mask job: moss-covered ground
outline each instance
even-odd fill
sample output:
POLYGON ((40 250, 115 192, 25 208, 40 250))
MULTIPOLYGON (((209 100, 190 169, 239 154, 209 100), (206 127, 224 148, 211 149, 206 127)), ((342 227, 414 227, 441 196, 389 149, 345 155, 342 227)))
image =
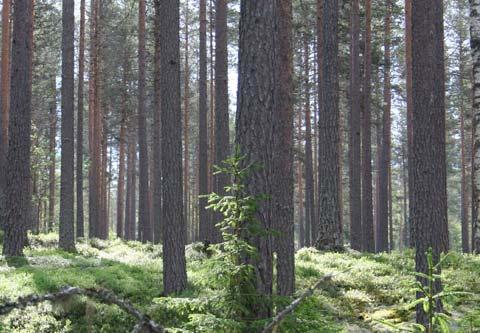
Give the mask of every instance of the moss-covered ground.
MULTIPOLYGON (((173 297, 162 297, 162 252, 160 246, 146 245, 136 242, 124 242, 119 240, 78 242, 76 254, 63 252, 56 249, 56 235, 33 236, 26 252, 26 261, 20 265, 10 265, 0 256, 0 304, 33 293, 42 294, 55 291, 67 285, 83 287, 99 287, 109 289, 120 296, 128 299, 136 306, 172 332, 242 332, 243 324, 228 317, 225 310, 224 291, 217 288, 213 261, 200 251, 201 245, 187 245, 187 258, 189 285, 186 291, 173 297)), ((325 274, 335 274, 333 280, 325 284, 298 307, 297 311, 285 320, 279 332, 391 332, 392 330, 380 322, 387 320, 393 322, 408 322, 413 320, 413 311, 406 306, 414 299, 413 282, 413 261, 412 252, 374 255, 354 253, 320 253, 313 249, 303 249, 296 254, 296 285, 298 294, 313 284, 325 274)), ((0 318, 0 332, 16 333, 71 332, 108 332, 115 333, 130 332, 135 324, 134 320, 115 306, 104 305, 80 297, 57 304, 45 303, 39 306, 13 312, 0 318)), ((452 332, 480 332, 480 256, 453 254, 444 262, 443 281, 446 289, 452 291, 465 291, 472 294, 451 296, 447 301, 446 308, 453 319, 452 332)), ((291 302, 290 298, 274 298, 277 309, 291 302)))

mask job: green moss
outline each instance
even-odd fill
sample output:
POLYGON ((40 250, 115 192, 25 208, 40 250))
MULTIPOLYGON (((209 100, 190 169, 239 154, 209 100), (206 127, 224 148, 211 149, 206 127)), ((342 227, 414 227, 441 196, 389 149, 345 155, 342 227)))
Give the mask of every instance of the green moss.
MULTIPOLYGON (((26 261, 21 265, 10 266, 0 256, 0 303, 28 294, 52 292, 67 285, 110 289, 122 297, 127 298, 137 307, 168 328, 169 332, 245 332, 244 324, 228 318, 224 291, 217 289, 212 277, 212 271, 217 263, 206 257, 198 246, 189 246, 187 253, 187 264, 189 279, 188 289, 176 297, 161 297, 162 287, 162 246, 146 245, 136 242, 126 242, 118 240, 81 242, 77 244, 78 253, 67 253, 56 249, 56 238, 49 235, 32 237, 31 247, 26 250, 26 261)), ((413 256, 412 252, 374 255, 351 253, 321 253, 312 248, 299 250, 296 257, 296 276, 297 294, 309 287, 325 274, 335 274, 333 280, 325 284, 310 297, 305 300, 281 325, 278 332, 380 332, 386 330, 378 321, 389 319, 395 322, 413 321, 413 313, 404 306, 414 298, 412 286, 414 278, 410 273, 413 269, 413 256)), ((134 320, 115 306, 102 305, 81 296, 61 304, 46 304, 0 317, 0 332, 16 333, 71 332, 130 332, 135 324, 134 320)), ((467 291, 480 295, 480 256, 453 254, 446 260, 443 272, 445 288, 454 291, 467 291)), ((468 332, 480 330, 480 308, 472 295, 454 295, 449 300, 449 309, 453 314, 455 331, 468 332)), ((273 297, 277 311, 292 301, 293 297, 273 297)), ((262 321, 254 324, 261 326, 266 323, 262 321)))

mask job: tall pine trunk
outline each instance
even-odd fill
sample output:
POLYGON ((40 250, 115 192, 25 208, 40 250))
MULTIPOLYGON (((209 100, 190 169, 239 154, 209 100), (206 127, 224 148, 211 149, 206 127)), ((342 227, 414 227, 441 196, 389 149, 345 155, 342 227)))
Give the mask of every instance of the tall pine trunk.
POLYGON ((75 249, 74 201, 74 99, 74 5, 74 0, 62 0, 62 72, 61 103, 62 112, 61 119, 61 175, 60 204, 59 247, 64 250, 71 251, 75 249))
MULTIPOLYGON (((413 148, 413 88, 412 47, 412 0, 405 0, 405 48, 406 70, 406 81, 407 103, 407 134, 408 158, 407 160, 409 165, 414 163, 413 148)), ((411 210, 411 206, 414 201, 414 196, 412 181, 413 177, 412 174, 412 170, 409 166, 408 171, 408 203, 409 207, 407 231, 408 231, 407 247, 413 247, 415 243, 415 232, 414 225, 411 221, 412 212, 411 210)))
MULTIPOLYGON (((0 208, 2 207, 3 193, 5 185, 6 179, 4 176, 6 171, 4 168, 8 150, 8 137, 9 117, 10 95, 10 59, 11 37, 10 31, 11 25, 10 14, 11 16, 11 0, 4 0, 2 10, 2 36, 1 71, 1 80, 0 93, 1 103, 0 126, 0 208)), ((0 221, 0 227, 2 224, 2 218, 0 221)))
POLYGON ((31 140, 30 136, 31 130, 31 78, 32 54, 31 50, 32 44, 29 40, 31 36, 33 1, 17 1, 14 3, 13 26, 12 61, 11 73, 10 108, 11 112, 9 122, 9 143, 5 171, 6 178, 5 191, 5 206, 3 226, 4 230, 3 256, 22 256, 26 238, 27 229, 31 212, 31 187, 30 154, 31 140))
POLYGON ((323 5, 323 16, 322 20, 323 28, 322 53, 323 57, 322 64, 322 74, 319 99, 321 107, 319 121, 319 162, 319 192, 318 196, 319 210, 318 234, 315 246, 320 249, 331 250, 343 247, 341 209, 342 205, 341 190, 341 165, 340 154, 341 150, 339 100, 339 92, 338 71, 339 67, 338 52, 338 30, 339 8, 338 0, 324 0, 323 5))
MULTIPOLYGON (((276 239, 277 265, 277 294, 282 295, 293 295, 295 288, 295 267, 294 212, 293 197, 294 193, 293 172, 293 72, 292 35, 292 0, 276 0, 275 24, 276 28, 274 40, 275 46, 275 83, 273 129, 274 140, 273 163, 273 170, 272 174, 276 177, 272 184, 272 220, 276 225, 280 234, 276 239)), ((313 179, 313 172, 310 167, 310 211, 314 216, 313 179)), ((311 159, 311 140, 310 142, 310 163, 311 159)))
POLYGON ((49 124, 50 122, 49 131, 49 193, 48 197, 49 203, 48 213, 47 231, 49 232, 53 231, 53 227, 55 223, 55 213, 56 179, 56 145, 57 123, 57 115, 56 111, 57 105, 56 98, 57 100, 56 75, 52 75, 51 80, 51 100, 49 108, 50 109, 49 116, 49 124))
POLYGON ((83 183, 83 166, 84 158, 83 153, 84 109, 84 82, 85 60, 85 0, 81 0, 80 7, 80 25, 79 48, 79 57, 78 62, 79 66, 77 96, 78 100, 77 105, 77 129, 76 176, 76 225, 77 237, 84 237, 84 216, 83 183))
MULTIPOLYGON (((199 53, 200 57, 199 62, 199 132, 198 166, 199 190, 200 197, 208 193, 208 138, 207 114, 208 110, 207 95, 207 45, 206 41, 207 33, 206 4, 206 0, 200 0, 200 46, 199 53)), ((200 241, 212 242, 213 230, 213 226, 211 222, 208 218, 208 213, 205 208, 207 203, 205 196, 198 199, 199 205, 200 241)))
POLYGON ((366 21, 365 32, 364 76, 363 95, 364 93, 364 113, 362 121, 362 203, 361 212, 362 210, 362 250, 368 252, 375 252, 375 247, 373 214, 372 191, 372 163, 371 140, 371 126, 372 122, 371 111, 371 87, 372 47, 371 43, 372 37, 371 23, 372 15, 372 7, 371 0, 365 0, 365 17, 366 21))
POLYGON ((386 12, 384 24, 384 77, 383 100, 382 139, 380 150, 378 187, 379 191, 378 196, 378 208, 376 224, 376 252, 389 251, 389 182, 391 139, 391 76, 390 72, 391 68, 391 53, 390 49, 391 27, 391 9, 392 5, 391 0, 386 0, 386 12))
POLYGON ((480 253, 480 216, 479 212, 480 202, 480 185, 479 181, 480 177, 480 0, 471 0, 471 4, 470 18, 471 16, 470 36, 473 70, 473 104, 472 113, 473 111, 472 136, 472 196, 472 252, 480 253))
MULTIPOLYGON (((443 0, 438 0, 412 1, 412 18, 413 110, 413 162, 409 166, 412 170, 412 189, 415 200, 411 202, 412 222, 415 226, 416 270, 424 274, 428 274, 427 252, 430 247, 433 251, 433 263, 436 264, 440 258, 440 253, 448 251, 449 247, 447 212, 445 128, 445 76, 444 57, 443 10, 443 0)), ((429 320, 420 303, 417 307, 417 322, 426 325, 429 320)), ((435 294, 441 291, 440 283, 435 284, 435 294)), ((419 278, 419 282, 426 286, 426 279, 419 278)), ((441 304, 437 304, 437 312, 442 310, 441 304)), ((419 293, 419 297, 425 296, 419 293)))
POLYGON ((351 248, 355 250, 362 250, 362 224, 361 201, 361 142, 360 92, 360 61, 359 32, 360 28, 359 15, 359 0, 353 0, 352 5, 350 28, 350 35, 351 41, 350 52, 350 110, 349 155, 349 180, 350 190, 349 194, 350 214, 350 238, 351 248))
POLYGON ((310 53, 307 33, 304 33, 304 39, 303 43, 304 53, 304 85, 305 93, 304 91, 305 98, 305 138, 305 206, 306 210, 305 229, 305 242, 306 246, 312 246, 311 229, 312 226, 316 220, 314 199, 315 201, 314 192, 313 167, 312 154, 312 139, 311 120, 310 87, 310 53))
POLYGON ((179 0, 166 0, 161 3, 162 18, 160 22, 160 44, 163 51, 161 59, 161 108, 162 112, 161 119, 162 129, 161 133, 162 139, 162 173, 169 176, 164 178, 162 193, 164 202, 169 204, 163 205, 163 219, 164 223, 163 236, 163 260, 164 264, 163 277, 164 294, 182 291, 186 288, 187 280, 185 252, 186 232, 186 226, 183 209, 182 168, 182 133, 180 83, 180 59, 179 36, 179 0))

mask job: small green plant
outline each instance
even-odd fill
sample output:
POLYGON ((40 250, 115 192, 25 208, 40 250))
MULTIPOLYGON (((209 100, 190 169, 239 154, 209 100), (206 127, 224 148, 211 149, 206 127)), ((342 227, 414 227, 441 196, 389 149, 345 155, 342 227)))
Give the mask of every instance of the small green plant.
POLYGON ((262 195, 256 196, 249 195, 246 186, 247 179, 251 172, 258 167, 254 164, 248 164, 237 148, 235 154, 223 162, 221 166, 216 166, 216 174, 225 174, 231 178, 231 183, 224 188, 225 195, 214 193, 208 195, 208 208, 223 215, 223 219, 215 226, 222 232, 223 242, 212 246, 217 253, 214 258, 215 268, 212 272, 219 287, 226 291, 227 316, 231 318, 240 318, 245 319, 254 317, 253 313, 261 306, 261 298, 256 289, 256 278, 255 267, 252 263, 258 256, 257 249, 252 242, 255 237, 261 237, 264 233, 261 224, 256 217, 260 202, 266 198, 262 195))
POLYGON ((449 255, 445 255, 439 262, 435 264, 433 258, 433 252, 431 248, 426 252, 427 264, 427 273, 415 272, 411 273, 425 282, 423 283, 417 279, 414 286, 413 290, 416 294, 422 296, 407 305, 408 310, 414 309, 419 305, 426 315, 427 321, 427 325, 417 324, 417 323, 406 326, 402 324, 398 325, 383 321, 382 323, 400 332, 418 332, 433 333, 435 332, 446 333, 450 332, 451 317, 445 313, 437 310, 436 304, 440 303, 445 304, 448 297, 461 294, 470 294, 463 292, 448 292, 444 290, 437 292, 435 286, 441 283, 441 276, 438 272, 449 255))

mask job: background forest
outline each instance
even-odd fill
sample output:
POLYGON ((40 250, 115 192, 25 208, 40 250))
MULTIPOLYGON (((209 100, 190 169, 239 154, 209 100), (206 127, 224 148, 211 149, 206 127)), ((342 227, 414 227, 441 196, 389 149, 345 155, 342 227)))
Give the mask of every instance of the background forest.
POLYGON ((223 0, 2 0, 1 115, 0 126, 0 242, 4 248, 0 260, 0 332, 150 332, 420 332, 480 332, 480 258, 478 163, 478 106, 475 102, 480 61, 477 52, 480 3, 466 0, 444 1, 434 0, 413 4, 414 0, 277 0, 273 1, 223 0), (420 162, 414 143, 426 140, 431 169, 420 162), (434 27, 422 50, 419 21, 434 27), (421 104, 423 88, 435 91, 430 104, 421 104), (443 66, 445 72, 423 73, 422 67, 443 66), (438 133, 425 140, 415 126, 438 133), (432 175, 424 190, 422 172, 432 175))

